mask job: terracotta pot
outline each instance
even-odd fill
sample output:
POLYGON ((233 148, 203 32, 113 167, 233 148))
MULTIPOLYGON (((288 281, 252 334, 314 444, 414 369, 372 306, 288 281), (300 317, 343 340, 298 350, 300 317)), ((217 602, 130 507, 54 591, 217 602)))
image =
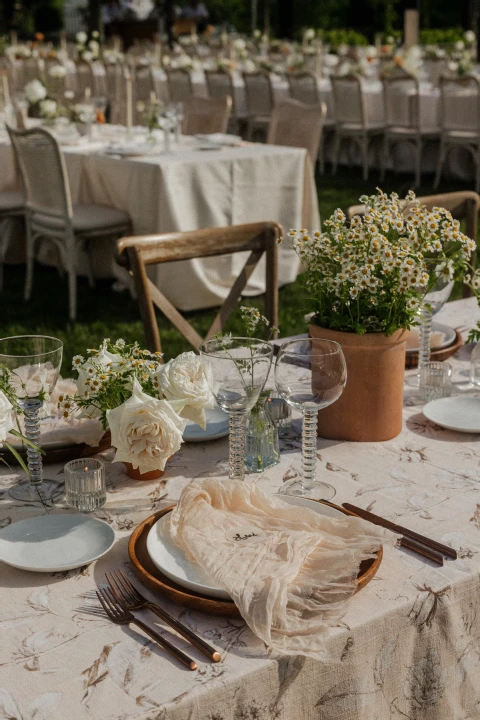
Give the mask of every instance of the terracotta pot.
POLYGON ((347 365, 347 382, 343 393, 337 402, 318 412, 318 434, 323 438, 365 442, 384 441, 396 437, 402 430, 403 396, 407 330, 399 330, 389 337, 381 333, 367 333, 361 336, 354 333, 325 329, 310 324, 309 331, 310 336, 336 341, 341 345, 347 365))
POLYGON ((160 470, 156 470, 144 473, 141 473, 138 468, 134 469, 131 463, 124 463, 126 469, 127 475, 131 478, 135 480, 142 481, 146 481, 158 479, 164 475, 164 471, 160 470))

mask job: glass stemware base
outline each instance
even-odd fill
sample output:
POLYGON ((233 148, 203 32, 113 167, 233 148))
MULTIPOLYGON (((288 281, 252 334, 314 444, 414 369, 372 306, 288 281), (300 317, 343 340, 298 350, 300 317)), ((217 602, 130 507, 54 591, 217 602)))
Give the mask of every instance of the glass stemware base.
POLYGON ((58 498, 64 494, 64 486, 62 482, 58 482, 54 480, 44 479, 40 485, 34 485, 28 480, 24 480, 19 483, 9 490, 9 496, 16 500, 26 503, 39 503, 50 502, 58 498))
POLYGON ((291 480, 284 484, 278 491, 279 494, 291 495, 314 499, 315 500, 330 500, 335 496, 336 492, 335 487, 317 480, 310 489, 305 487, 302 478, 300 477, 291 480))

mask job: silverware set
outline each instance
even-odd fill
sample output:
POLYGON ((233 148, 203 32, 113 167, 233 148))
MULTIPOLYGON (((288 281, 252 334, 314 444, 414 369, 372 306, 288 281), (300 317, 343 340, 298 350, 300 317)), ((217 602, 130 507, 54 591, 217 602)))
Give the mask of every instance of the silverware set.
POLYGON ((125 575, 121 570, 105 574, 109 587, 104 589, 98 589, 96 593, 97 597, 109 619, 116 624, 135 625, 141 629, 171 655, 191 670, 197 670, 197 665, 195 661, 152 628, 141 620, 134 616, 133 611, 144 609, 148 609, 153 612, 213 662, 218 662, 222 659, 220 653, 162 608, 144 597, 125 575))

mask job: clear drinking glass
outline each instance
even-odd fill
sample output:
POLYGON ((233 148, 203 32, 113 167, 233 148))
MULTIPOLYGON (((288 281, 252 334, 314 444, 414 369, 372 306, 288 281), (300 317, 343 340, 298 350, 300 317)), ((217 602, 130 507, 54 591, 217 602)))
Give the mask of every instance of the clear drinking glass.
POLYGON ((450 364, 445 362, 440 362, 430 361, 422 365, 420 372, 420 386, 422 399, 426 402, 440 398, 449 397, 452 391, 452 368, 450 364))
POLYGON ((340 345, 333 341, 314 338, 289 341, 281 346, 277 357, 275 369, 275 379, 278 392, 291 406, 303 412, 302 449, 302 468, 300 478, 284 484, 279 493, 308 496, 317 499, 330 499, 333 495, 331 486, 321 482, 315 482, 316 470, 317 419, 319 410, 328 406, 336 401, 342 393, 346 384, 347 374, 345 359, 340 345))
POLYGON ((80 512, 90 512, 95 510, 102 506, 106 501, 106 493, 105 470, 104 464, 99 460, 92 458, 82 458, 73 460, 66 464, 64 469, 65 485, 65 496, 66 504, 72 508, 80 512))
POLYGON ((418 373, 418 381, 420 384, 421 367, 430 360, 431 346, 432 319, 435 314, 439 312, 450 296, 453 288, 454 282, 440 277, 435 285, 430 292, 426 294, 421 308, 419 312, 420 319, 419 334, 418 373))
POLYGON ((205 365, 208 382, 218 404, 229 416, 230 433, 229 438, 229 479, 245 480, 245 425, 246 415, 255 405, 265 384, 270 370, 274 347, 268 342, 253 338, 226 337, 205 341, 199 349, 205 365))
MULTIPOLYGON (((37 445, 40 435, 39 412, 44 402, 45 396, 51 394, 57 381, 62 361, 63 343, 57 338, 47 336, 28 335, 0 338, 0 364, 12 372, 11 379, 16 391, 19 403, 25 415, 25 436, 37 445)), ((56 481, 43 479, 43 466, 41 453, 27 445, 27 464, 30 476, 28 480, 23 480, 8 492, 12 497, 23 502, 38 502, 49 501, 63 493, 62 484, 56 481)))

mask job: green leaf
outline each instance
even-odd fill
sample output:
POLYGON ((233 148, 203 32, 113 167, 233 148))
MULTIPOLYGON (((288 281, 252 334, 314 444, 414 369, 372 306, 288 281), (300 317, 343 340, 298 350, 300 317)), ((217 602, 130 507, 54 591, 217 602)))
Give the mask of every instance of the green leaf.
POLYGON ((4 441, 4 445, 14 456, 17 460, 20 465, 29 477, 30 477, 30 473, 23 459, 20 455, 15 448, 8 443, 9 442, 4 441))
POLYGON ((14 429, 10 430, 10 435, 11 434, 18 437, 25 443, 44 456, 46 455, 46 453, 41 446, 38 445, 34 443, 21 433, 18 431, 14 429))

